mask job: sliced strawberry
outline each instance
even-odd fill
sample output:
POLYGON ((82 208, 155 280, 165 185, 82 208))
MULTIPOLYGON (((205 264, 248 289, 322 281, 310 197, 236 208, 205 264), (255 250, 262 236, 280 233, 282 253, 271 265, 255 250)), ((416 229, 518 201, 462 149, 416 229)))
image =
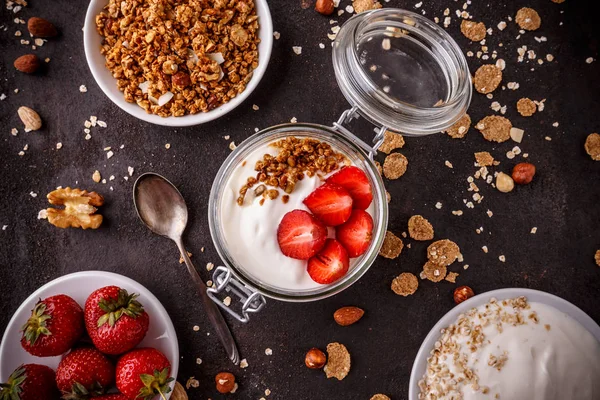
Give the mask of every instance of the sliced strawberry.
POLYGON ((364 210, 353 210, 351 215, 347 222, 336 228, 336 238, 346 249, 351 258, 357 257, 363 254, 368 248, 372 240, 373 220, 371 216, 364 210))
POLYGON ((336 281, 345 275, 349 268, 349 257, 345 248, 335 239, 327 239, 325 245, 321 251, 309 259, 307 270, 311 278, 316 282, 322 284, 328 284, 336 281))
POLYGON ((313 191, 303 202, 310 210, 314 215, 328 226, 336 226, 345 222, 350 216, 352 210, 353 200, 349 193, 342 186, 326 183, 313 191))
POLYGON ((372 189, 366 174, 359 168, 355 166, 347 166, 327 179, 327 183, 332 183, 341 186, 349 192, 353 200, 353 207, 356 209, 367 209, 373 198, 372 189))
POLYGON ((289 257, 297 259, 306 260, 314 255, 323 248, 328 233, 325 225, 308 212, 303 210, 294 210, 284 215, 278 227, 277 238, 279 246, 283 254, 289 257))

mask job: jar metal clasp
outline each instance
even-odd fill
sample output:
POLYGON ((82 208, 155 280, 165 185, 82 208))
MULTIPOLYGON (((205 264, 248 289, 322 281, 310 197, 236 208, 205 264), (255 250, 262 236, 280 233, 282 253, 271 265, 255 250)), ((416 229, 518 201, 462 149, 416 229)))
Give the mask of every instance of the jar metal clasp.
POLYGON ((243 324, 249 322, 250 318, 249 314, 259 312, 266 304, 266 299, 256 290, 245 285, 235 277, 229 269, 223 266, 218 266, 213 273, 213 279, 214 285, 207 289, 208 296, 220 307, 243 324), (231 293, 237 297, 242 305, 241 310, 239 313, 229 306, 224 303, 217 295, 224 292, 231 293))
POLYGON ((344 111, 339 118, 338 121, 333 123, 333 129, 351 140, 366 152, 371 160, 373 160, 376 154, 378 149, 384 141, 384 134, 388 128, 384 126, 374 128, 375 135, 372 147, 359 138, 343 125, 350 122, 354 119, 358 119, 360 116, 357 105, 353 107, 344 111))

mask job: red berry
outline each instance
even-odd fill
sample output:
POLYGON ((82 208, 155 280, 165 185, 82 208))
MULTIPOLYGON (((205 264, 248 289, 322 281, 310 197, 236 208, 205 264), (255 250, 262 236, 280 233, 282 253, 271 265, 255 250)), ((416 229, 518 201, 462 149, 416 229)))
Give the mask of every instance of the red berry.
POLYGON ((324 245, 328 234, 326 226, 305 210, 294 210, 285 214, 279 225, 277 233, 277 238, 279 246, 283 254, 289 257, 297 259, 306 260, 316 254, 324 245))
POLYGON ((137 294, 130 294, 125 290, 115 286, 107 286, 94 291, 88 298, 85 304, 85 323, 87 331, 95 347, 105 354, 115 355, 125 353, 139 344, 147 333, 149 325, 149 317, 140 303, 136 300, 137 294))
POLYGON ((348 252, 349 257, 353 258, 361 255, 367 251, 372 240, 373 223, 373 219, 366 211, 360 210, 353 210, 352 214, 346 223, 337 227, 336 230, 336 239, 345 247, 348 252))
POLYGON ((68 351, 77 342, 84 332, 83 311, 77 302, 67 295, 59 294, 39 301, 35 306, 29 319, 22 329, 21 346, 29 353, 35 356, 42 357, 58 356, 68 351))
POLYGON ((59 400, 59 392, 56 386, 55 377, 55 372, 47 366, 35 364, 24 364, 17 368, 10 376, 7 383, 0 385, 0 400, 7 400, 17 399, 21 400, 59 400))
POLYGON ((345 275, 349 268, 349 258, 346 250, 336 239, 327 239, 326 243, 323 249, 313 257, 308 260, 308 272, 311 278, 316 282, 322 284, 328 284, 336 281, 345 275))
POLYGON ((349 217, 352 210, 353 200, 349 193, 342 186, 326 183, 315 189, 303 202, 316 217, 328 226, 336 226, 345 222, 349 217))
POLYGON ((114 375, 115 369, 113 365, 101 352, 94 348, 80 348, 74 350, 65 356, 60 362, 56 372, 56 382, 59 389, 68 397, 68 394, 83 396, 103 394, 105 389, 114 382, 114 375))
POLYGON ((124 355, 118 361, 116 369, 116 384, 119 391, 131 399, 152 400, 158 393, 162 396, 171 390, 169 384, 174 378, 170 378, 170 371, 171 365, 167 358, 158 350, 151 348, 135 349, 124 355))
POLYGON ((368 178, 363 170, 355 166, 348 166, 343 168, 338 172, 328 178, 327 183, 337 184, 348 191, 353 200, 353 207, 356 209, 367 209, 371 203, 373 198, 372 189, 368 178))

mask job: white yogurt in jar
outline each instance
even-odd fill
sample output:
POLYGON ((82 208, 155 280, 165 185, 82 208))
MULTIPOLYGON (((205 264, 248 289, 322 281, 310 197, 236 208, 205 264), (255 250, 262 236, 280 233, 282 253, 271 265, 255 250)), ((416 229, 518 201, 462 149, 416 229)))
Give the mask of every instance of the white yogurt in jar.
POLYGON ((457 399, 472 400, 476 399, 541 400, 600 400, 600 342, 578 322, 559 310, 541 303, 529 302, 529 308, 515 310, 511 305, 498 302, 484 305, 460 317, 458 323, 445 330, 436 345, 439 351, 429 359, 427 372, 420 384, 421 390, 420 399, 457 399), (473 335, 479 327, 481 335, 473 335))
MULTIPOLYGON (((256 177, 255 164, 266 154, 277 155, 279 150, 268 143, 257 148, 234 170, 227 183, 220 204, 220 218, 224 237, 228 251, 239 266, 248 274, 265 285, 287 290, 309 290, 324 286, 313 281, 307 271, 307 261, 294 259, 286 256, 281 252, 277 240, 278 225, 285 214, 296 209, 309 211, 307 207, 303 204, 303 200, 319 186, 323 184, 323 178, 316 176, 310 177, 305 174, 304 179, 297 181, 287 203, 282 202, 283 191, 279 189, 279 197, 273 200, 267 198, 261 206, 260 202, 263 196, 254 196, 254 190, 260 183, 248 190, 242 206, 237 204, 240 189, 247 181, 247 177, 256 177)), ((357 259, 350 259, 350 271, 357 263, 357 259)), ((373 216, 373 203, 366 211, 373 216)), ((335 237, 333 228, 329 228, 329 237, 335 237)), ((273 189, 268 185, 266 189, 273 189)))

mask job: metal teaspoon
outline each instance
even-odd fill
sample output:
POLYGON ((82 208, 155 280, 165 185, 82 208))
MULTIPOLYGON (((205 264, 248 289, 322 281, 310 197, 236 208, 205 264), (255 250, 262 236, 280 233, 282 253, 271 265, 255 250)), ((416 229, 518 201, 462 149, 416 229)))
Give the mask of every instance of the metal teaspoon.
POLYGON ((187 224, 188 216, 188 211, 185 201, 176 187, 163 176, 153 173, 145 173, 138 177, 133 187, 133 199, 138 216, 147 227, 153 232, 171 239, 176 243, 203 302, 205 310, 225 349, 232 362, 237 365, 239 361, 239 354, 233 337, 217 305, 208 297, 207 288, 188 256, 183 245, 182 236, 187 224))

